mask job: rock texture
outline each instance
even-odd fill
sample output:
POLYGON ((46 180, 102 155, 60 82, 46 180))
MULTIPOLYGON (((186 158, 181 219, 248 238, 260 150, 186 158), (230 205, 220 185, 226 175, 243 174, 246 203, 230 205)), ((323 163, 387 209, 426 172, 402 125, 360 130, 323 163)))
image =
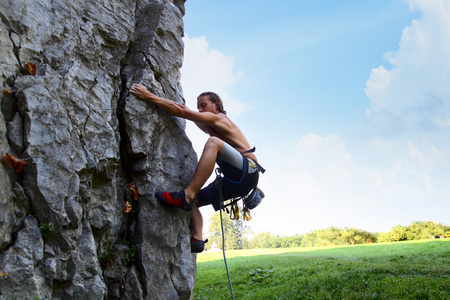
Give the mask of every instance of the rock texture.
POLYGON ((0 299, 189 299, 192 295, 196 270, 195 256, 190 253, 188 225, 190 214, 161 206, 153 196, 155 191, 163 189, 180 189, 189 183, 197 158, 185 133, 184 120, 173 117, 153 105, 141 102, 129 94, 128 89, 132 83, 142 83, 161 96, 183 103, 179 69, 182 65, 184 0, 147 1, 143 0, 1 0, 0 5, 0 40, 1 86, 0 149, 2 156, 8 153, 27 163, 20 173, 2 161, 0 170, 0 299), (126 202, 132 205, 130 213, 123 212, 126 202))

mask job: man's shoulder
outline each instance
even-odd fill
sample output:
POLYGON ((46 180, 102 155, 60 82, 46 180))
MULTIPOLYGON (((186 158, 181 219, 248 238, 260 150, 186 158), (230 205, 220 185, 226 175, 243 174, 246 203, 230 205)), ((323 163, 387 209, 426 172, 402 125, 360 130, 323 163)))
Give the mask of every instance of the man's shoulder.
POLYGON ((222 126, 232 127, 236 126, 232 120, 226 115, 222 113, 215 114, 219 117, 218 118, 217 125, 222 126))

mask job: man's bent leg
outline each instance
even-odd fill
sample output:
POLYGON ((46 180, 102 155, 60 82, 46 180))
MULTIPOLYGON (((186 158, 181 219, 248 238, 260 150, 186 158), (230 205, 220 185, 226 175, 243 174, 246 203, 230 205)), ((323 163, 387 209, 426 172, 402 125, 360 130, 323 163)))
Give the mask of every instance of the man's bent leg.
POLYGON ((224 146, 224 142, 218 138, 214 137, 210 137, 204 147, 202 154, 198 163, 192 179, 185 191, 186 202, 191 203, 195 199, 197 194, 213 172, 218 154, 220 154, 224 146))

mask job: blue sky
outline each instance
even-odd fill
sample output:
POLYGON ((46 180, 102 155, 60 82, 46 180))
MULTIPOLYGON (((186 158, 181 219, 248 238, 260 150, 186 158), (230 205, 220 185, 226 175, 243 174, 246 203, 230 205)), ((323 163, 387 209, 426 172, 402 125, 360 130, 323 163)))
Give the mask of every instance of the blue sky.
MULTIPOLYGON (((197 94, 210 89, 221 95, 229 115, 241 128, 256 148, 259 161, 268 171, 261 177, 260 186, 266 194, 263 203, 252 212, 253 219, 249 224, 255 232, 268 231, 282 235, 300 234, 329 226, 354 227, 374 232, 387 231, 394 226, 420 220, 430 220, 449 224, 450 196, 450 40, 450 0, 330 1, 192 1, 186 1, 185 30, 185 58, 182 70, 182 84, 187 105, 195 110, 197 94)), ((207 137, 189 123, 186 130, 199 154, 207 137)), ((212 208, 203 208, 202 212, 207 220, 213 212, 212 208)))

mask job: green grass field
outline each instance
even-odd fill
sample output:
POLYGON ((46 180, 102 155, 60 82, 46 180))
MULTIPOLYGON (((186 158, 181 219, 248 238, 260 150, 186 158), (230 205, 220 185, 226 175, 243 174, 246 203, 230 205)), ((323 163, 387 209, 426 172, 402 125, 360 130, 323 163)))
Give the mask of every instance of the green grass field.
MULTIPOLYGON (((450 299, 450 239, 432 240, 325 248, 298 248, 239 250, 226 251, 226 255, 235 299, 450 299)), ((232 299, 222 253, 222 251, 202 254, 197 255, 197 274, 194 292, 194 299, 232 299)))

